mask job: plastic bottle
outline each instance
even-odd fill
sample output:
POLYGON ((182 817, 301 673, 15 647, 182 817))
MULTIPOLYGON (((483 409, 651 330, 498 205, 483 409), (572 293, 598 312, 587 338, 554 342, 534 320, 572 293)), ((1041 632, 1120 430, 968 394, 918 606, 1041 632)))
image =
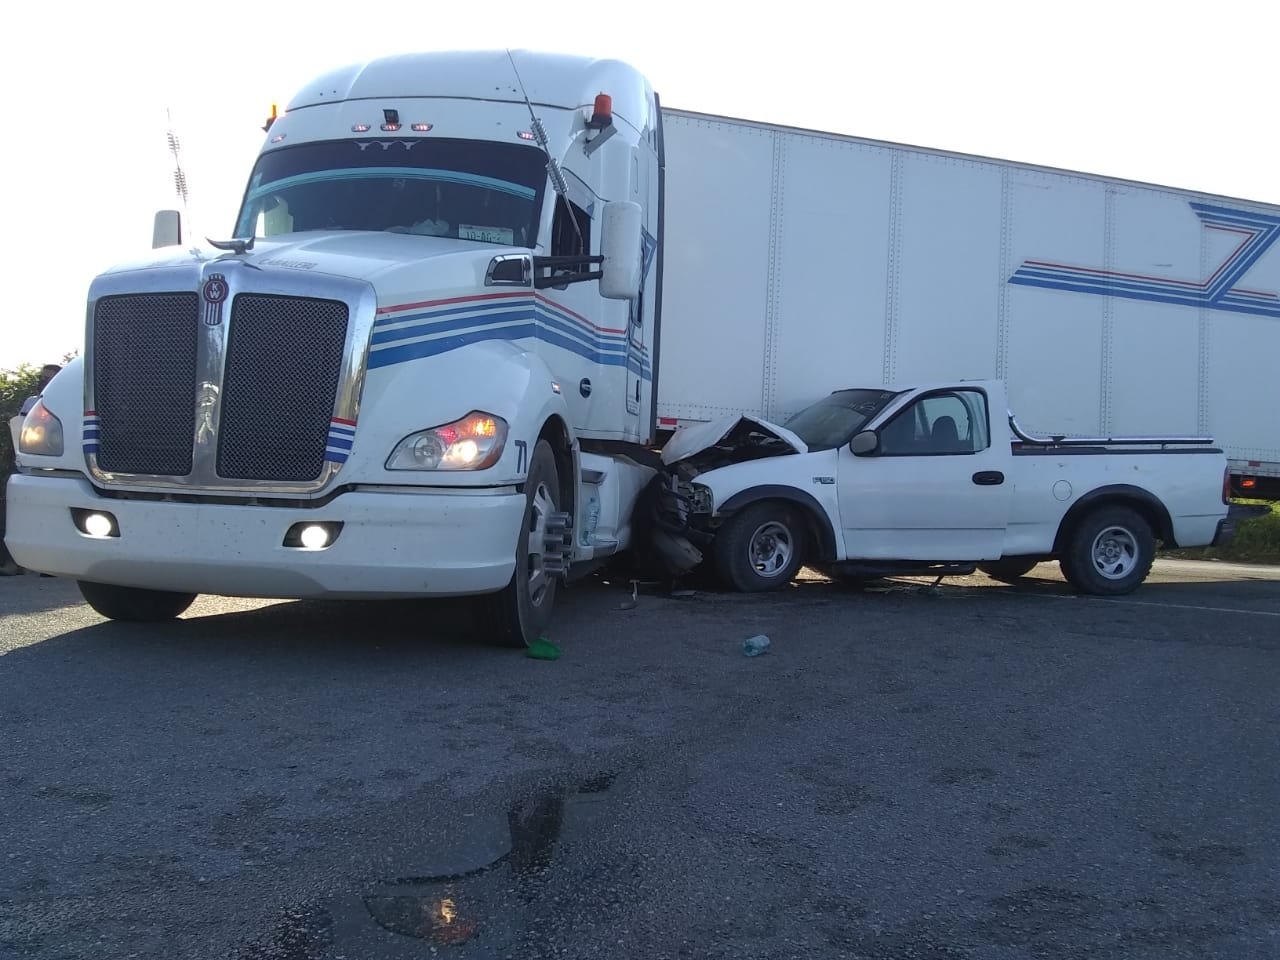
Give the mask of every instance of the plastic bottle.
POLYGON ((588 498, 586 513, 586 522, 582 526, 580 539, 583 545, 590 545, 599 521, 601 507, 599 499, 594 495, 588 498))
POLYGON ((758 656, 767 652, 770 642, 768 637, 762 634, 750 637, 743 641, 742 647, 744 655, 750 657, 758 656))

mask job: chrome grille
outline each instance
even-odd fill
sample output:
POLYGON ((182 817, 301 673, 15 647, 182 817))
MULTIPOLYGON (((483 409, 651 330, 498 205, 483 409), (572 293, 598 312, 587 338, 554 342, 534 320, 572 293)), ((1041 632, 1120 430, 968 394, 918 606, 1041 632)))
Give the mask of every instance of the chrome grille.
POLYGON ((259 294, 238 294, 233 302, 224 376, 216 464, 219 478, 272 481, 303 481, 316 479, 321 473, 337 391, 348 322, 348 306, 341 301, 259 294))
POLYGON ((198 314, 198 296, 194 293, 152 293, 101 297, 94 309, 93 351, 94 405, 98 420, 98 468, 107 472, 184 476, 192 471, 198 314))

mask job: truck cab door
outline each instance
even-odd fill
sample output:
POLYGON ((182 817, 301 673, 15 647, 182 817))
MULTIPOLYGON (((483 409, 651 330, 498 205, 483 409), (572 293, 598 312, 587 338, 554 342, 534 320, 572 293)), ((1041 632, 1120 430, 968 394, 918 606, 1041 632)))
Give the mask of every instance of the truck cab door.
POLYGON ((845 446, 840 452, 837 479, 846 558, 951 561, 976 561, 1000 558, 1011 504, 1010 450, 992 447, 988 401, 985 392, 975 387, 956 387, 924 394, 877 425, 878 444, 874 452, 859 456, 845 446))

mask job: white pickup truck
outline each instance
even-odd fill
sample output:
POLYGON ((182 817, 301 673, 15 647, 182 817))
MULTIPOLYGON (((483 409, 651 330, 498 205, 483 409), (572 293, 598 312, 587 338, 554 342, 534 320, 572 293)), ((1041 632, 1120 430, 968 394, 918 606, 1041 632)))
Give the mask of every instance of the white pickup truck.
POLYGON ((686 537, 708 553, 721 577, 740 591, 763 591, 785 586, 806 563, 852 579, 909 574, 960 575, 980 569, 999 580, 1013 582, 1043 560, 1057 558, 1066 579, 1083 593, 1106 596, 1130 593, 1147 578, 1159 540, 1167 546, 1190 547, 1225 543, 1233 533, 1225 453, 1203 438, 1037 439, 1024 434, 1008 411, 1002 382, 985 380, 933 384, 906 389, 844 389, 832 393, 778 426, 753 417, 733 416, 677 431, 661 456, 687 510, 686 537))

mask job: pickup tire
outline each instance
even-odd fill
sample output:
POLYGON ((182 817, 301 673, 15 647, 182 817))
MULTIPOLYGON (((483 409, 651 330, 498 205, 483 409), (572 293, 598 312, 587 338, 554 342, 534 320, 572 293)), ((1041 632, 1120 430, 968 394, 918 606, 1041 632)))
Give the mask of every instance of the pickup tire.
POLYGON ((805 519, 796 507, 776 501, 765 501, 753 504, 732 515, 717 532, 713 545, 713 559, 718 574, 724 582, 740 592, 763 592, 782 588, 792 581, 802 565, 808 544, 808 532, 805 519))
POLYGON ((566 549, 562 543, 568 526, 567 518, 559 512, 560 486, 555 458, 548 441, 540 439, 534 447, 525 484, 526 503, 523 522, 516 543, 515 569, 508 585, 497 594, 476 598, 475 607, 480 625, 487 638, 500 645, 521 648, 533 643, 546 629, 551 620, 559 572, 547 568, 552 565, 545 562, 550 554, 562 555, 566 549))
POLYGON ((1034 559, 1020 558, 1010 558, 977 564, 977 568, 989 577, 997 581, 1009 584, 1015 584, 1036 567, 1039 561, 1034 559))
POLYGON ((77 581, 79 590, 86 603, 100 615, 109 619, 128 622, 157 622, 175 619, 189 608, 196 598, 196 594, 162 591, 82 581, 77 581))
POLYGON ((1155 538, 1150 523, 1137 511, 1129 507, 1118 505, 1098 508, 1079 520, 1070 533, 1060 563, 1064 577, 1081 592, 1098 596, 1118 596, 1130 593, 1146 580, 1155 557, 1155 538))

